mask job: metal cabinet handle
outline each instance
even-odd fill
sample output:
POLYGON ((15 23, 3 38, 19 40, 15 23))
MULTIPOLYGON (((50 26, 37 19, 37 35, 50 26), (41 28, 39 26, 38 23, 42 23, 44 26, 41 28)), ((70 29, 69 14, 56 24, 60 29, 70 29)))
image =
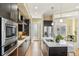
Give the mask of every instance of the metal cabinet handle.
POLYGON ((24 41, 27 42, 27 40, 24 41))

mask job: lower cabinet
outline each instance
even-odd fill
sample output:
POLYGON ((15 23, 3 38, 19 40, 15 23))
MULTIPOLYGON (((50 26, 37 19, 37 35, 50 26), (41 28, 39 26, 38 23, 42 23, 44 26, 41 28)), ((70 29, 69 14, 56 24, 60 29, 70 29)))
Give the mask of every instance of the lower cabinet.
POLYGON ((25 42, 18 47, 18 56, 25 56, 25 55, 30 44, 30 41, 29 40, 25 40, 25 42))
POLYGON ((44 42, 41 42, 41 47, 43 55, 44 56, 48 56, 49 54, 49 49, 44 42))
POLYGON ((9 56, 25 56, 29 47, 31 42, 29 38, 27 38, 23 43, 12 52, 9 56))
POLYGON ((19 46, 18 49, 18 56, 23 56, 24 54, 24 49, 23 44, 19 46))
POLYGON ((49 56, 67 56, 67 47, 50 47, 49 50, 49 56))
POLYGON ((13 51, 9 56, 17 56, 17 49, 13 51))
POLYGON ((27 41, 26 41, 18 47, 18 56, 24 56, 26 52, 27 48, 27 41))
POLYGON ((42 41, 41 42, 41 47, 43 55, 44 56, 67 56, 67 47, 48 47, 46 43, 42 41))

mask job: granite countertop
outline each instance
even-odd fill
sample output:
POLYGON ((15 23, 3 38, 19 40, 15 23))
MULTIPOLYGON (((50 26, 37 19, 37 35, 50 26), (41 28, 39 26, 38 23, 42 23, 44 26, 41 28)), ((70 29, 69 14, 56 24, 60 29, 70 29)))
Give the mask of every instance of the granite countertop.
POLYGON ((44 43, 49 47, 67 47, 67 44, 61 44, 54 42, 49 42, 44 39, 43 38, 44 43))

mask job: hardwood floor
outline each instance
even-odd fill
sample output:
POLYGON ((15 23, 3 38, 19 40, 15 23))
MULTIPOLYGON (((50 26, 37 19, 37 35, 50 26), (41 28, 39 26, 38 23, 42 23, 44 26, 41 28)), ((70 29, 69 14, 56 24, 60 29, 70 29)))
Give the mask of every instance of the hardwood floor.
POLYGON ((26 53, 26 56, 42 56, 41 47, 40 40, 33 40, 35 41, 31 42, 30 46, 26 53))
MULTIPOLYGON (((42 53, 41 48, 41 44, 39 40, 35 40, 32 42, 31 43, 27 51, 25 56, 43 56, 42 53)), ((76 55, 73 55, 73 53, 72 53, 68 56, 79 56, 79 49, 77 49, 77 51, 76 49, 74 53, 76 55)))
POLYGON ((31 43, 27 51, 25 56, 32 56, 32 48, 31 43))
POLYGON ((79 48, 75 50, 75 56, 79 56, 79 48))

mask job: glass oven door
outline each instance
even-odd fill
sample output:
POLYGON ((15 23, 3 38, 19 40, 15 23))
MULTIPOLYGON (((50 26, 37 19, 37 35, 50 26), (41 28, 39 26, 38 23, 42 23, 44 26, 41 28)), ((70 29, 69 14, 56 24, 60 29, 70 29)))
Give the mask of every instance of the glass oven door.
POLYGON ((16 28, 17 27, 13 26, 6 25, 6 38, 7 38, 11 37, 16 36, 16 28))

